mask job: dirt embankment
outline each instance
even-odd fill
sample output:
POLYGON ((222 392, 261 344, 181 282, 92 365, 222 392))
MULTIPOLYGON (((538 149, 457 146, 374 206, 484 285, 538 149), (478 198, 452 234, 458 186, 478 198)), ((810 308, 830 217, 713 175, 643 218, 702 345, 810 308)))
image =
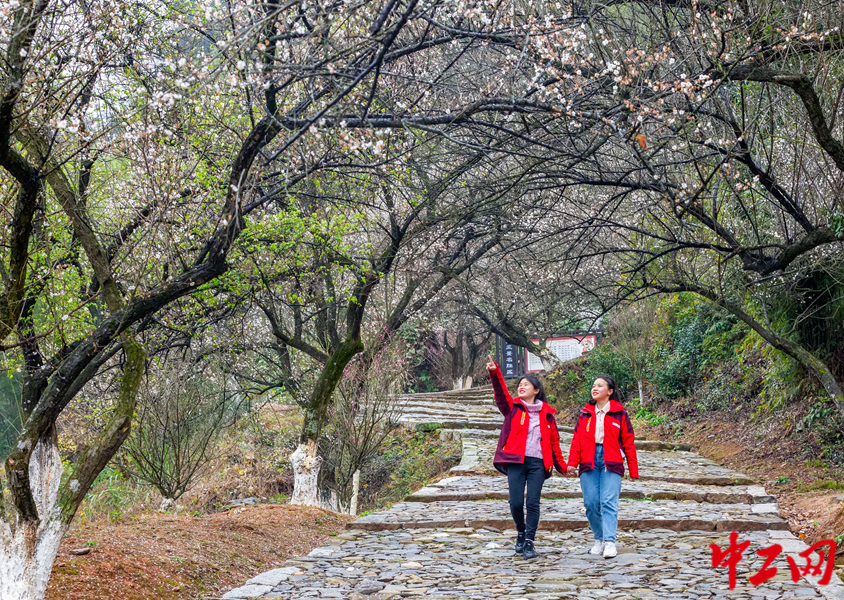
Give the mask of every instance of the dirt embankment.
POLYGON ((149 514, 129 518, 119 523, 104 521, 72 530, 62 543, 48 588, 47 600, 190 600, 219 595, 261 572, 278 566, 287 558, 303 555, 322 544, 328 536, 341 532, 351 517, 318 509, 285 505, 261 505, 235 509, 228 512, 201 517, 149 514), (89 553, 80 556, 73 553, 90 549, 89 553))
POLYGON ((810 542, 837 537, 844 532, 844 469, 820 458, 820 453, 808 437, 798 434, 781 419, 751 419, 749 414, 715 412, 702 417, 669 418, 667 423, 657 427, 640 424, 636 436, 687 442, 692 445, 692 449, 703 456, 742 472, 755 479, 771 493, 777 495, 781 515, 789 521, 792 531, 810 542))

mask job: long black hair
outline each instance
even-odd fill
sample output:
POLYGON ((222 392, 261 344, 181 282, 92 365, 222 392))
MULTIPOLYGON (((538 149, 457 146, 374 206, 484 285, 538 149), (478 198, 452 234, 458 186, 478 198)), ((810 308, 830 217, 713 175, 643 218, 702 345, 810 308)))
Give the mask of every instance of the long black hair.
MULTIPOLYGON (((617 386, 611 376, 601 374, 603 375, 597 375, 596 379, 602 379, 607 383, 608 388, 612 389, 612 393, 610 395, 609 400, 615 400, 621 402, 620 394, 617 386)), ((595 399, 590 397, 589 404, 595 405, 598 403, 595 399)))
POLYGON ((544 387, 541 381, 535 376, 531 374, 526 374, 519 379, 519 384, 523 380, 527 380, 534 388, 538 390, 535 400, 546 401, 544 387))

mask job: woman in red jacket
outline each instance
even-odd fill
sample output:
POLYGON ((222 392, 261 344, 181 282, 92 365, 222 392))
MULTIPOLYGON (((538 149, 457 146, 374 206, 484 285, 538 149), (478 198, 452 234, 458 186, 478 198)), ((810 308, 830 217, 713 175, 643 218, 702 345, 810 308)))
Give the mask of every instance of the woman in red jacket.
POLYGON ((534 542, 539 521, 541 492, 545 479, 551 476, 554 466, 562 474, 566 469, 560 446, 559 437, 554 415, 557 411, 546 403, 542 384, 534 375, 526 375, 520 379, 517 390, 518 398, 512 398, 506 386, 501 371, 489 355, 487 366, 493 386, 496 405, 505 418, 494 459, 494 466, 508 477, 511 513, 518 533, 515 549, 515 553, 521 553, 525 559, 536 558, 534 542), (525 521, 525 504, 527 508, 527 520, 525 521))
POLYGON ((639 475, 633 428, 628 414, 620 403, 616 385, 610 376, 600 376, 594 381, 591 392, 592 398, 581 411, 575 429, 569 455, 567 474, 574 475, 578 472, 588 521, 596 541, 589 553, 611 558, 617 556, 616 537, 618 515, 618 503, 624 466, 623 461, 626 456, 631 478, 637 479, 639 475))

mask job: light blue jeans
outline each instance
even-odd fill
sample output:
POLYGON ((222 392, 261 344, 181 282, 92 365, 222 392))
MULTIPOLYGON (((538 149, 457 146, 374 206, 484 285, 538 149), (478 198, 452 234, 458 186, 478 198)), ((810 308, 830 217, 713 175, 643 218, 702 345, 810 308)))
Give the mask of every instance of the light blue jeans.
POLYGON ((595 539, 600 541, 615 542, 617 529, 619 497, 622 477, 616 473, 606 470, 604 462, 604 445, 597 445, 594 460, 594 469, 580 474, 580 481, 587 517, 595 539))

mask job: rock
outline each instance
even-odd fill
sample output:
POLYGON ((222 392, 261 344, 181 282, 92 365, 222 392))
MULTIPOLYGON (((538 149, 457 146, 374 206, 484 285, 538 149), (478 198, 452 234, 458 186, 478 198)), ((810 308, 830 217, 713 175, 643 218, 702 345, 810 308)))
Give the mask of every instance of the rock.
POLYGON ((265 585, 273 587, 277 586, 280 583, 287 580, 289 576, 299 572, 299 569, 294 567, 284 567, 265 572, 251 579, 246 582, 247 585, 265 585))
POLYGON ((159 509, 160 512, 172 512, 176 510, 177 505, 174 499, 168 498, 164 498, 161 503, 159 509))
POLYGON ((272 586, 258 585, 246 585, 230 591, 222 596, 223 600, 238 600, 256 598, 264 595, 272 590, 272 586))
POLYGON ((249 505, 255 505, 260 503, 260 499, 255 497, 247 497, 245 498, 241 498, 230 501, 226 506, 226 510, 230 510, 234 508, 237 508, 249 505))
POLYGON ((83 547, 85 548, 81 548, 73 549, 69 550, 69 553, 76 556, 81 556, 86 555, 90 553, 92 549, 89 547, 83 547))
POLYGON ((363 595, 370 595, 379 592, 385 588, 387 584, 369 579, 363 580, 355 586, 354 591, 363 595))

